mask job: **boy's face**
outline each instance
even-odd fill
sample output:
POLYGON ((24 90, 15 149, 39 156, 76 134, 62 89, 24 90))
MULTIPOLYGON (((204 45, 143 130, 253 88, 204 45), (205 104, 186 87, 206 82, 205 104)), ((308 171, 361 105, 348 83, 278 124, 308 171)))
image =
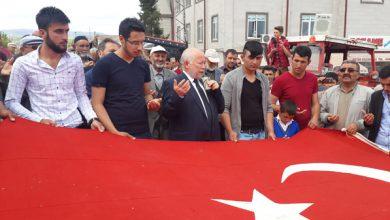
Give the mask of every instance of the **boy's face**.
POLYGON ((295 115, 291 115, 286 112, 282 112, 284 113, 280 113, 280 120, 285 124, 286 124, 292 120, 293 120, 294 116, 295 115))

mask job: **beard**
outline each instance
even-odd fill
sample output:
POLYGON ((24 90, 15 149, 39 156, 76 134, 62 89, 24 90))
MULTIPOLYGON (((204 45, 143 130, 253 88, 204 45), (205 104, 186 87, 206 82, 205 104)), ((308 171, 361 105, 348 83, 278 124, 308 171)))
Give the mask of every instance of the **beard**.
POLYGON ((54 43, 51 39, 49 35, 49 33, 45 40, 45 44, 52 50, 56 53, 57 53, 61 54, 66 52, 67 51, 67 47, 66 44, 64 48, 63 48, 54 43))

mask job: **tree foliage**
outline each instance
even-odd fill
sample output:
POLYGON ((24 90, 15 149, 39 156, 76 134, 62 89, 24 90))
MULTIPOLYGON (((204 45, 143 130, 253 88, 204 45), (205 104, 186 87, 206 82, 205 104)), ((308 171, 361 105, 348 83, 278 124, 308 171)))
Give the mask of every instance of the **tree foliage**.
POLYGON ((156 4, 159 0, 140 0, 140 2, 141 12, 139 13, 140 19, 144 24, 145 25, 146 35, 151 36, 157 37, 161 37, 163 33, 163 31, 160 26, 160 19, 161 15, 158 9, 157 8, 156 4))
POLYGON ((3 32, 0 31, 0 46, 4 47, 6 48, 8 43, 11 42, 11 41, 7 34, 3 32))

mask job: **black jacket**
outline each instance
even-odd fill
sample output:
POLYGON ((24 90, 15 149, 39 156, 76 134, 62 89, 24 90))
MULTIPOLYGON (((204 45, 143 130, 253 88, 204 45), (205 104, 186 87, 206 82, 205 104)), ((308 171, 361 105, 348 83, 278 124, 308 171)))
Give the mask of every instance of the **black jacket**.
POLYGON ((224 108, 224 101, 222 93, 220 89, 214 91, 208 90, 207 95, 210 103, 211 111, 211 125, 208 121, 200 100, 192 84, 190 84, 191 88, 185 96, 184 98, 180 98, 173 89, 173 82, 175 78, 178 84, 183 79, 188 80, 187 76, 184 73, 169 80, 165 81, 162 87, 163 94, 162 103, 162 115, 167 118, 169 122, 169 140, 176 140, 199 141, 220 140, 220 129, 218 121, 218 114, 223 112, 224 108))
POLYGON ((371 96, 371 99, 369 108, 369 112, 374 114, 374 121, 373 125, 367 127, 369 131, 369 134, 368 139, 372 141, 373 142, 375 142, 377 136, 380 128, 382 115, 382 111, 384 102, 384 98, 382 92, 384 91, 382 90, 374 92, 371 96))

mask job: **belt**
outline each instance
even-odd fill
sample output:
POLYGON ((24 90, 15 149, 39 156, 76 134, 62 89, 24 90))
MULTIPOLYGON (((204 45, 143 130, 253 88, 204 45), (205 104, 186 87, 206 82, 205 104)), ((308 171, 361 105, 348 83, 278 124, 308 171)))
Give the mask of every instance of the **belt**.
POLYGON ((242 128, 241 133, 253 134, 257 134, 263 131, 263 129, 243 129, 242 128))

